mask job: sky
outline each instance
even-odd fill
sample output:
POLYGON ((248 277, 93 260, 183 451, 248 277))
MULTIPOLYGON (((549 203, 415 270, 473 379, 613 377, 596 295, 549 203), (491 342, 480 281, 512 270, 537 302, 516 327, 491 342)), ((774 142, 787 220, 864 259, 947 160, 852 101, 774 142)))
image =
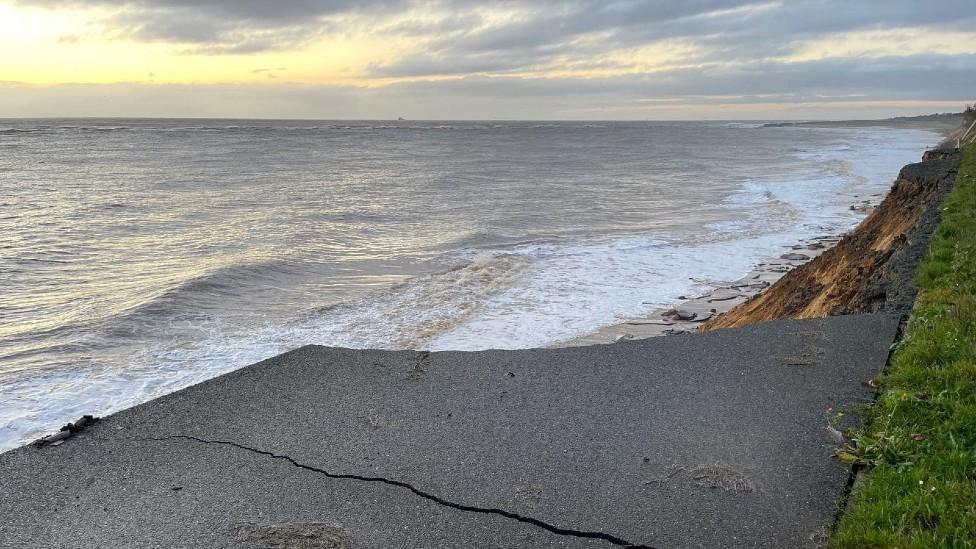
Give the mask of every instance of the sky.
POLYGON ((808 1, 672 0, 432 0, 0 0, 0 117, 85 116, 376 119, 633 119, 792 119, 873 118, 960 110, 976 96, 976 12, 972 0, 909 1, 812 0, 808 1))

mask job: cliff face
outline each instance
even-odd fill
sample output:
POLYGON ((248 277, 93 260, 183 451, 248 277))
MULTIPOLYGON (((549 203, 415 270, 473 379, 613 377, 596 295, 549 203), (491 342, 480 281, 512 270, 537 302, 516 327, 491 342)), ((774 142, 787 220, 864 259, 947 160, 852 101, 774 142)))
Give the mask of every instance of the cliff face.
POLYGON ((945 152, 922 162, 905 166, 901 171, 888 196, 859 226, 845 236, 837 245, 811 261, 789 272, 767 290, 721 316, 707 322, 700 327, 700 331, 742 326, 763 321, 791 318, 798 319, 889 310, 893 312, 908 311, 912 306, 917 290, 912 282, 919 264, 927 251, 929 240, 939 221, 939 206, 954 182, 958 156, 956 152, 945 152))
POLYGON ((976 142, 976 120, 969 119, 965 119, 962 125, 946 135, 946 139, 942 142, 944 146, 951 147, 960 146, 976 142))

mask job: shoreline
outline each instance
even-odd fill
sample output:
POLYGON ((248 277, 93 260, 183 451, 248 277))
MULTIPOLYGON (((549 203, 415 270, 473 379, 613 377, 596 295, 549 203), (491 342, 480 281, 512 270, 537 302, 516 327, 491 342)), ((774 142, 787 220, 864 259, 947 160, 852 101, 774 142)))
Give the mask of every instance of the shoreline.
MULTIPOLYGON (((890 186, 884 193, 872 193, 869 199, 850 204, 850 209, 864 214, 857 224, 842 233, 811 237, 782 248, 779 256, 767 257, 741 278, 718 285, 702 295, 683 299, 671 307, 654 309, 645 315, 622 319, 617 323, 601 327, 588 333, 550 345, 549 348, 559 348, 610 344, 627 340, 636 340, 695 332, 699 326, 728 312, 737 306, 764 292, 789 272, 811 261, 833 247, 858 226, 888 197, 894 187, 890 186)), ((923 154, 921 160, 930 152, 939 148, 955 128, 950 128, 941 120, 919 120, 909 118, 871 121, 796 122, 765 125, 769 127, 803 126, 841 128, 855 128, 864 127, 861 123, 871 122, 872 127, 928 131, 939 137, 923 154)), ((896 173, 892 185, 898 180, 896 173)))
MULTIPOLYGON (((787 273, 817 257, 832 247, 843 238, 844 233, 836 235, 824 235, 811 238, 783 248, 783 253, 778 258, 766 258, 744 276, 728 283, 716 285, 709 291, 699 296, 687 298, 670 308, 658 308, 651 311, 645 316, 623 319, 618 323, 602 327, 594 331, 550 346, 550 348, 559 348, 606 344, 629 340, 636 340, 694 332, 703 322, 727 312, 738 305, 763 292, 787 273)), ((878 205, 872 203, 867 211, 878 205)))

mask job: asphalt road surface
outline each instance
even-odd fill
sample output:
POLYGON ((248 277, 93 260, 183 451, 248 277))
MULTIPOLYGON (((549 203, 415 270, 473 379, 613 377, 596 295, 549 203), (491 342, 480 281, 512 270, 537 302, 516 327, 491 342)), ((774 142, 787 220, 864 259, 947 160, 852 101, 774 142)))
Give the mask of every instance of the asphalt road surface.
POLYGON ((800 547, 817 545, 829 529, 850 470, 831 456, 838 443, 827 430, 828 421, 848 421, 853 405, 870 401, 874 391, 862 384, 882 369, 899 320, 888 315, 855 315, 803 321, 778 321, 736 329, 577 348, 465 352, 368 351, 307 346, 111 416, 55 446, 18 448, 0 456, 0 547, 108 548, 179 547, 249 548, 554 547, 800 547))

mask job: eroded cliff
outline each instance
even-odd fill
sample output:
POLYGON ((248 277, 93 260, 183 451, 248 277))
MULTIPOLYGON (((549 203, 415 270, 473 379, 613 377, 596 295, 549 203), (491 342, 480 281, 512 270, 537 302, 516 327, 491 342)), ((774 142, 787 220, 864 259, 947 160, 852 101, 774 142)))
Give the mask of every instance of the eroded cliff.
POLYGON ((901 171, 889 194, 871 214, 835 246, 813 260, 789 272, 767 290, 725 314, 703 324, 700 331, 742 326, 758 322, 787 318, 802 319, 888 310, 894 312, 909 311, 917 292, 913 280, 919 263, 926 252, 932 234, 938 224, 940 204, 953 185, 959 153, 946 151, 937 155, 928 155, 923 162, 907 165, 901 171))

